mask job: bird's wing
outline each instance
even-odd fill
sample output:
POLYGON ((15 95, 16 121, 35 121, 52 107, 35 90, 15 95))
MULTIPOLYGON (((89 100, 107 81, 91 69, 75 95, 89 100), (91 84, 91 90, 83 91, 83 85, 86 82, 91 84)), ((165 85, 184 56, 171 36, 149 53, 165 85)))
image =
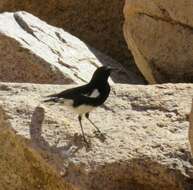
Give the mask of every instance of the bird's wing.
POLYGON ((83 104, 91 105, 96 106, 103 102, 103 99, 101 98, 101 94, 97 88, 90 87, 89 85, 83 85, 85 86, 81 86, 65 90, 59 93, 55 94, 53 94, 46 97, 49 98, 43 101, 46 102, 61 102, 65 101, 65 99, 69 100, 73 100, 73 104, 75 107, 80 105, 83 104))
POLYGON ((110 87, 108 84, 104 89, 96 88, 90 88, 89 92, 88 94, 88 89, 85 94, 85 92, 81 94, 78 95, 76 99, 75 98, 74 105, 75 107, 81 105, 81 104, 85 104, 94 106, 98 106, 104 103, 108 96, 109 96, 110 91, 110 87))
POLYGON ((91 90, 89 93, 88 91, 85 93, 79 94, 74 100, 74 106, 77 107, 80 105, 84 104, 93 106, 97 106, 103 102, 101 102, 102 98, 102 94, 96 89, 91 89, 91 90))
POLYGON ((89 97, 86 95, 80 94, 82 95, 80 95, 75 99, 74 100, 74 106, 77 107, 81 105, 86 105, 97 106, 99 101, 100 101, 100 97, 89 97))
POLYGON ((50 98, 45 100, 43 101, 46 102, 55 101, 55 102, 62 99, 75 99, 76 97, 81 95, 82 94, 86 94, 87 90, 87 86, 85 85, 83 86, 76 87, 69 89, 65 90, 59 93, 53 94, 46 96, 46 98, 50 98))

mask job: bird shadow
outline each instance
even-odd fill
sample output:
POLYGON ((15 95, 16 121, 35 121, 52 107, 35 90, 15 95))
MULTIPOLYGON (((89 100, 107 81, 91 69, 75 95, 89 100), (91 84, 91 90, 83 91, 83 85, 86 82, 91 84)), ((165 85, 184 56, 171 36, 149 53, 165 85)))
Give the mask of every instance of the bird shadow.
POLYGON ((42 130, 43 122, 45 118, 45 109, 39 106, 35 108, 35 109, 33 112, 30 125, 30 135, 33 145, 38 148, 48 151, 52 153, 56 153, 63 157, 64 158, 73 157, 74 155, 79 149, 86 148, 86 151, 90 151, 91 149, 91 145, 85 145, 84 141, 82 140, 82 136, 75 133, 74 135, 70 136, 68 136, 68 141, 67 145, 58 147, 58 146, 60 139, 53 145, 50 145, 42 135, 42 130))

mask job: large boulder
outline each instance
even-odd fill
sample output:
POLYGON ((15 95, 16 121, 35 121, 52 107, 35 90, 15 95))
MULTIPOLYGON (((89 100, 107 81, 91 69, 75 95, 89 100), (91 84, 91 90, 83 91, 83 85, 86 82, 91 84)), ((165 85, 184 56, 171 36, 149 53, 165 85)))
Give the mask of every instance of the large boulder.
POLYGON ((178 82, 193 82, 193 74, 192 70, 193 66, 193 31, 192 33, 193 23, 192 11, 193 9, 193 1, 189 0, 182 0, 177 2, 174 0, 126 0, 124 10, 125 19, 124 28, 125 39, 126 39, 128 46, 134 56, 136 64, 146 79, 151 83, 178 82))
POLYGON ((190 124, 188 133, 189 137, 188 135, 190 144, 191 148, 191 152, 193 156, 193 103, 192 101, 192 106, 191 111, 189 116, 189 120, 190 124))
POLYGON ((46 190, 74 190, 74 188, 66 183, 62 177, 57 174, 56 170, 46 163, 46 162, 37 151, 35 151, 30 147, 30 143, 26 141, 23 137, 16 135, 12 128, 8 120, 8 117, 2 107, 0 107, 0 160, 1 158, 0 165, 0 190, 17 190, 15 189, 23 190, 39 190, 37 189, 46 190))
POLYGON ((90 149, 86 149, 81 138, 81 131, 76 115, 62 105, 54 104, 46 104, 42 102, 44 96, 70 87, 72 86, 25 84, 10 84, 2 83, 0 86, 0 101, 2 101, 2 105, 9 115, 9 120, 15 130, 21 135, 31 140, 34 144, 35 150, 42 150, 54 158, 50 162, 57 166, 64 174, 64 179, 82 190, 124 190, 129 189, 134 190, 138 189, 149 190, 187 190, 193 188, 193 170, 192 161, 188 139, 188 117, 191 107, 191 102, 193 91, 193 85, 189 84, 140 86, 128 85, 113 85, 111 94, 106 103, 91 114, 90 117, 106 136, 106 140, 102 139, 97 134, 93 133, 94 129, 86 120, 83 120, 84 129, 87 137, 90 142, 90 149))
POLYGON ((122 12, 124 4, 124 0, 105 0, 107 1, 99 0, 86 1, 84 0, 67 0, 63 1, 59 0, 47 0, 46 3, 44 1, 30 0, 0 0, 0 11, 13 11, 24 10, 29 12, 35 15, 44 20, 50 24, 63 28, 86 42, 92 46, 109 55, 115 59, 121 62, 126 62, 128 63, 131 56, 128 51, 126 43, 124 39, 122 30, 123 18, 123 14, 122 12))
POLYGON ((18 82, 41 83, 64 84, 81 83, 88 82, 96 68, 102 65, 110 65, 116 67, 120 67, 120 72, 112 76, 113 82, 125 82, 138 83, 136 78, 132 78, 132 72, 129 77, 121 68, 120 64, 107 56, 83 43, 82 41, 59 28, 54 27, 47 24, 36 17, 26 12, 17 12, 13 13, 6 13, 0 14, 0 81, 7 82, 18 82))

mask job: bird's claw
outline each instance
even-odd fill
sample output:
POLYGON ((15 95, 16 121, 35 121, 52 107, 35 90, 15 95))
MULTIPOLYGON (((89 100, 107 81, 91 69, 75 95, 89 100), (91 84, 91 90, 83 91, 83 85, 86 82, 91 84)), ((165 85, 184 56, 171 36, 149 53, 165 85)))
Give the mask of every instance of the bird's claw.
POLYGON ((91 147, 91 142, 86 140, 84 137, 84 142, 86 150, 88 151, 91 147))
POLYGON ((97 131, 99 130, 95 131, 94 132, 95 136, 98 137, 103 143, 106 139, 106 134, 101 132, 102 131, 97 131))

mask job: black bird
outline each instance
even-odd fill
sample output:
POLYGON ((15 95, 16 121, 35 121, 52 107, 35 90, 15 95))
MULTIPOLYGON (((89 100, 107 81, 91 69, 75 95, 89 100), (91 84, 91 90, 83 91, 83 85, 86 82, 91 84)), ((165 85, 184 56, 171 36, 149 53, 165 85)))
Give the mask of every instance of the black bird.
POLYGON ((102 66, 97 69, 94 73, 89 83, 85 85, 69 89, 66 90, 56 94, 48 95, 49 99, 43 101, 46 102, 58 102, 70 107, 71 108, 78 114, 78 118, 80 125, 83 137, 84 140, 86 144, 88 143, 85 137, 85 136, 82 124, 82 116, 85 115, 85 116, 92 125, 96 128, 98 132, 102 134, 98 127, 90 120, 89 115, 90 112, 97 107, 103 104, 108 97, 110 92, 110 86, 108 82, 108 79, 111 73, 111 72, 115 69, 110 67, 104 66, 102 66))

